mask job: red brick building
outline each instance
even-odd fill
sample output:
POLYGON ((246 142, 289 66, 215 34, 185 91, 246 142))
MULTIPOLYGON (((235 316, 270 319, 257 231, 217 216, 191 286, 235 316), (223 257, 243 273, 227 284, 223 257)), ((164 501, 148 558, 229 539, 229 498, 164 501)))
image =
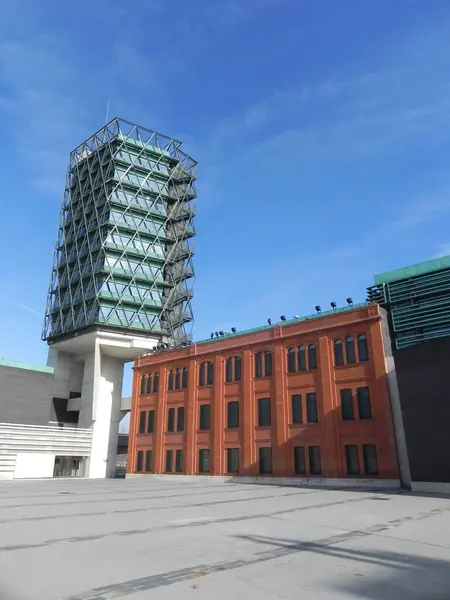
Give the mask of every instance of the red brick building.
POLYGON ((338 310, 304 319, 296 319, 195 343, 186 348, 164 351, 138 358, 134 370, 127 473, 169 473, 292 477, 296 476, 338 478, 353 476, 372 478, 399 478, 392 422, 382 332, 382 315, 376 303, 338 310))

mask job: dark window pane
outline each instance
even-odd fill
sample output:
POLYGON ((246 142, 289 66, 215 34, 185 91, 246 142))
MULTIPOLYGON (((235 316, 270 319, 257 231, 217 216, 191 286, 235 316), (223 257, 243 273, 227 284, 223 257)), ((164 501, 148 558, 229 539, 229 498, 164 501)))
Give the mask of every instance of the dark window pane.
POLYGON ((147 433, 151 434, 154 433, 155 425, 155 412, 154 410, 150 410, 148 413, 148 418, 147 433))
POLYGON ((296 370, 296 361, 295 352, 294 348, 289 348, 287 352, 288 366, 288 372, 295 372, 296 370))
POLYGON ((145 463, 145 471, 147 472, 151 472, 152 468, 152 452, 151 450, 146 452, 145 463))
POLYGON ((137 456, 136 472, 142 472, 143 468, 143 464, 144 452, 142 451, 138 451, 137 456))
POLYGON ((294 467, 295 473, 300 475, 306 473, 305 454, 305 447, 294 447, 294 467))
POLYGON ((212 385, 213 383, 213 378, 214 366, 212 362, 208 362, 207 365, 207 385, 212 385))
POLYGON ((347 472, 348 475, 359 475, 360 471, 358 453, 358 447, 355 445, 346 445, 345 449, 347 472))
POLYGON ((258 426, 271 426, 271 415, 270 398, 258 398, 258 426))
POLYGON ((182 389, 186 389, 188 385, 188 369, 185 367, 182 372, 182 389))
POLYGON ((353 399, 353 394, 351 389, 342 389, 340 392, 341 406, 342 420, 354 420, 355 416, 354 414, 353 399))
POLYGON ((234 365, 235 371, 235 375, 234 377, 235 381, 240 381, 241 379, 241 358, 239 357, 235 357, 234 359, 235 363, 234 365))
POLYGON ((180 450, 176 450, 175 463, 175 472, 178 473, 182 473, 183 471, 183 450, 179 449, 180 450))
POLYGON ((146 375, 142 375, 141 377, 140 384, 140 394, 144 394, 146 389, 146 379, 147 379, 146 375))
POLYGON ((357 389, 357 395, 358 407, 359 419, 371 419, 372 415, 370 398, 369 387, 362 387, 357 389))
POLYGON ((321 454, 319 446, 309 446, 309 461, 310 473, 316 475, 321 474, 321 454))
POLYGON ((262 353, 257 353, 254 358, 255 362, 255 377, 258 377, 256 378, 262 377, 262 353))
POLYGON ((199 384, 200 386, 204 386, 205 384, 205 373, 206 367, 205 363, 202 363, 199 368, 199 384))
POLYGON ((202 430, 209 430, 210 428, 210 405, 208 404, 203 404, 201 405, 200 406, 200 418, 199 429, 202 430))
POLYGON ((226 382, 231 382, 232 380, 232 358, 230 358, 226 360, 226 378, 225 376, 226 382))
POLYGON ((348 336, 346 339, 346 352, 347 364, 351 364, 356 362, 355 349, 354 341, 352 337, 348 336))
POLYGON ((239 473, 239 449, 235 448, 227 448, 227 473, 239 473))
POLYGON ((172 369, 169 373, 168 380, 168 390, 173 390, 174 388, 174 372, 172 369))
POLYGON ((363 445, 363 454, 364 466, 365 474, 370 475, 378 475, 378 470, 377 457, 376 446, 371 444, 363 445))
POLYGON ((264 356, 265 368, 264 366, 265 372, 265 376, 271 376, 272 374, 272 353, 270 352, 265 352, 264 356))
POLYGON ((291 396, 292 421, 293 424, 299 424, 303 423, 302 410, 302 397, 299 393, 291 396))
POLYGON ((259 448, 259 473, 264 474, 271 474, 273 469, 272 464, 272 448, 268 447, 259 448))
POLYGON ((343 344, 341 340, 337 338, 334 342, 334 358, 335 366, 339 366, 344 364, 344 355, 343 344))
POLYGON ((364 362, 369 360, 368 353, 368 349, 366 336, 364 334, 360 334, 357 339, 359 360, 360 362, 364 362))
POLYGON ((175 389, 180 389, 181 385, 181 372, 180 368, 178 368, 176 369, 175 378, 175 389))
POLYGON ((168 422, 167 431, 169 432, 173 432, 175 427, 175 409, 173 408, 169 408, 168 413, 168 422))
POLYGON ((298 346, 298 353, 297 351, 298 357, 298 371, 302 371, 306 370, 306 356, 305 349, 303 345, 298 346))
POLYGON ((146 394, 150 394, 152 391, 152 376, 150 373, 147 377, 146 386, 146 394))
POLYGON ((227 407, 227 428, 239 428, 239 401, 229 401, 227 407))
POLYGON ((316 348, 314 344, 310 344, 308 350, 308 361, 309 369, 313 369, 317 368, 316 348))
POLYGON ((165 470, 167 473, 171 473, 173 470, 173 450, 167 450, 166 453, 166 459, 165 470))
POLYGON ((203 449, 199 451, 199 472, 202 473, 209 473, 210 471, 210 453, 209 449, 203 449))
POLYGON ((153 379, 153 393, 157 393, 159 388, 159 373, 155 373, 153 379))
POLYGON ((184 407, 179 407, 177 411, 177 432, 181 432, 184 431, 184 407))
POLYGON ((140 434, 144 434, 145 433, 146 423, 146 413, 147 412, 143 411, 140 413, 139 426, 139 432, 140 434))
POLYGON ((306 396, 307 423, 314 423, 318 422, 317 405, 316 397, 316 393, 307 393, 306 396))

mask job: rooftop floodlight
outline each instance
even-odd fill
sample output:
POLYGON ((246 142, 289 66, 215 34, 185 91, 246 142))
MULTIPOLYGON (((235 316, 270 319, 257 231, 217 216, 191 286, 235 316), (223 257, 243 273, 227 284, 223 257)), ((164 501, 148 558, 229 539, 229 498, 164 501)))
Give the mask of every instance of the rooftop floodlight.
POLYGON ((331 303, 330 301, 330 304, 333 310, 336 310, 337 305, 336 302, 332 301, 331 303))
POLYGON ((215 333, 216 338, 220 337, 219 336, 219 332, 217 330, 215 333))
POLYGON ((346 300, 347 304, 350 306, 354 305, 353 304, 353 299, 350 297, 349 296, 346 300))
POLYGON ((211 333, 210 336, 212 340, 214 337, 214 333, 211 333))
POLYGON ((299 315, 295 315, 294 314, 293 319, 300 319, 300 316, 299 315))
POLYGON ((224 336, 224 331, 219 331, 219 335, 222 336, 224 336))
POLYGON ((236 327, 232 327, 231 330, 232 333, 236 333, 237 330, 236 327))
POLYGON ((272 321, 270 317, 267 321, 270 326, 272 323, 272 321))
POLYGON ((315 308, 315 309, 317 313, 321 313, 321 307, 320 305, 316 305, 315 308))
POLYGON ((286 321, 286 317, 285 315, 281 315, 280 318, 281 321, 286 321))

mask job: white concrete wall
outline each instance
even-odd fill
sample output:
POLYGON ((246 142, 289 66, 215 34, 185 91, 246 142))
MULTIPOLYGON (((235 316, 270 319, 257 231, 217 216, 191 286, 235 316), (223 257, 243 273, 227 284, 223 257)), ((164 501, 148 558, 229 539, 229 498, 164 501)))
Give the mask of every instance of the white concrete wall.
POLYGON ((55 458, 55 454, 39 453, 17 453, 14 475, 14 479, 39 478, 49 478, 53 477, 55 458))
POLYGON ((70 392, 81 392, 84 368, 84 364, 82 360, 77 359, 76 355, 64 351, 58 350, 50 345, 47 360, 47 365, 54 368, 54 376, 53 397, 64 398, 69 398, 70 392))

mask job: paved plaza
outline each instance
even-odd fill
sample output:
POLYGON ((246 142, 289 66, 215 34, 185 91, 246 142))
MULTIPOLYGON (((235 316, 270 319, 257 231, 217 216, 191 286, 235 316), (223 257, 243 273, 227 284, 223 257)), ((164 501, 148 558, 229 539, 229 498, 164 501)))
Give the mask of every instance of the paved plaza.
POLYGON ((10 481, 0 483, 0 599, 5 600, 108 600, 117 598, 144 599, 218 600, 259 599, 334 600, 358 598, 372 600, 450 600, 450 499, 390 492, 333 490, 227 483, 210 479, 180 479, 10 481))

